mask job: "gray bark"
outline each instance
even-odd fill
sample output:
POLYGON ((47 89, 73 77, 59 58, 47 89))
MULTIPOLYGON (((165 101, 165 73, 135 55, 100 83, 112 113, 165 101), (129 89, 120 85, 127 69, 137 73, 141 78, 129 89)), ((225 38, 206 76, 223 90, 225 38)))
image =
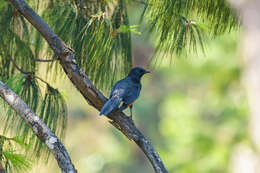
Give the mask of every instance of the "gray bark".
MULTIPOLYGON (((87 102, 99 111, 107 99, 92 83, 84 72, 77 64, 74 58, 75 55, 73 51, 68 47, 65 44, 51 29, 42 19, 42 18, 35 13, 32 8, 29 7, 24 0, 9 0, 26 19, 39 31, 59 58, 60 63, 64 70, 67 75, 75 86, 85 98, 87 102)), ((129 140, 133 140, 140 148, 145 154, 150 161, 156 173, 166 173, 168 172, 156 150, 153 147, 151 143, 136 127, 132 120, 129 119, 124 113, 120 112, 113 112, 108 118, 110 119, 110 123, 114 126, 126 136, 129 140)))
POLYGON ((3 83, 0 80, 0 97, 11 106, 13 110, 17 112, 20 116, 33 131, 36 136, 43 142, 44 142, 54 156, 57 161, 60 168, 63 173, 75 173, 77 172, 74 167, 68 154, 64 146, 58 138, 51 131, 39 118, 26 104, 23 100, 10 89, 3 83))

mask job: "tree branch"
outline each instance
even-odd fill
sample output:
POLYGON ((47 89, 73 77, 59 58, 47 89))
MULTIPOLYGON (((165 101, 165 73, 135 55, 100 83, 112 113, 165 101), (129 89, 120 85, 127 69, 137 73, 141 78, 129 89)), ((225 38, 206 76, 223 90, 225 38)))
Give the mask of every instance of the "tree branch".
MULTIPOLYGON (((43 19, 34 12, 33 9, 28 6, 24 0, 9 0, 26 19, 39 31, 48 43, 58 57, 61 65, 67 75, 75 86, 81 93, 89 104, 96 108, 99 111, 103 105, 107 100, 105 96, 94 86, 88 77, 84 72, 77 64, 74 57, 75 55, 71 49, 67 46, 65 44, 51 29, 43 20, 43 19)), ((124 113, 116 111, 109 116, 110 123, 123 133, 127 138, 134 141, 140 148, 145 154, 150 161, 156 173, 168 173, 160 157, 157 152, 153 147, 151 143, 136 127, 132 120, 129 119, 124 113)))
POLYGON ((66 150, 64 146, 58 138, 51 131, 39 118, 26 104, 23 100, 10 89, 3 83, 0 80, 0 95, 4 100, 6 102, 11 106, 13 110, 15 110, 26 123, 33 131, 42 142, 44 142, 49 149, 52 153, 57 161, 59 166, 61 169, 63 173, 75 173, 77 172, 74 167, 74 166, 71 161, 70 157, 66 150))

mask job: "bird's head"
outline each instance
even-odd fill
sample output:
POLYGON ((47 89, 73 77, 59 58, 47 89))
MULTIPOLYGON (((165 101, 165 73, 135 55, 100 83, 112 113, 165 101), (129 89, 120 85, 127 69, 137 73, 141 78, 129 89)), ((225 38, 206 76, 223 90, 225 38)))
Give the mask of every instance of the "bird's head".
POLYGON ((140 80, 143 75, 147 73, 150 73, 150 71, 148 71, 140 67, 134 67, 136 68, 132 68, 128 76, 130 76, 130 77, 135 79, 140 80))

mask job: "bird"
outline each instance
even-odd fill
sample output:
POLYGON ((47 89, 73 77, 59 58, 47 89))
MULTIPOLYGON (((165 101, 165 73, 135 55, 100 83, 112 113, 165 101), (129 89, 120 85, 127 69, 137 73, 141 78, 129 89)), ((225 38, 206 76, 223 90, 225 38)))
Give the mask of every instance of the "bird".
POLYGON ((134 67, 136 68, 132 68, 128 75, 123 79, 119 81, 112 87, 108 101, 104 104, 102 108, 101 107, 100 115, 104 115, 107 116, 117 108, 119 107, 119 113, 128 107, 130 108, 130 117, 132 120, 132 109, 134 101, 138 98, 141 90, 142 85, 141 84, 141 79, 144 74, 149 73, 151 72, 141 67, 134 67), (120 107, 118 106, 122 103, 120 107))

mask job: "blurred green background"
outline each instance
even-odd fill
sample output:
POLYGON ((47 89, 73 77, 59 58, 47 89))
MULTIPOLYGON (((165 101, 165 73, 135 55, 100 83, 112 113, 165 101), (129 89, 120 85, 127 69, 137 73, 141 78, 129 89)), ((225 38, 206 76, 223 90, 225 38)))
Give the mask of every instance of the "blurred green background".
MULTIPOLYGON (((194 172, 207 173, 215 173, 232 172, 232 156, 236 147, 240 145, 250 145, 247 129, 248 123, 248 107, 244 89, 241 83, 241 62, 237 52, 239 37, 239 32, 233 32, 208 41, 206 54, 202 54, 175 58, 170 66, 167 60, 163 61, 158 65, 152 66, 152 75, 147 75, 142 79, 143 87, 139 98, 134 104, 134 120, 138 128, 149 138, 156 149, 160 154, 169 172, 188 173, 194 172)), ((152 167, 138 147, 127 139, 109 123, 105 117, 100 117, 97 111, 92 108, 73 87, 67 79, 63 79, 63 85, 56 87, 63 88, 69 108, 69 118, 66 138, 64 142, 79 172, 88 173, 148 173, 153 172, 152 167)), ((133 48, 135 57, 135 65, 143 64, 151 54, 152 48, 146 45, 141 46, 141 41, 134 38, 133 48)), ((58 172, 56 162, 46 165, 37 166, 30 172, 58 172)), ((124 112, 129 114, 128 110, 124 112)))

